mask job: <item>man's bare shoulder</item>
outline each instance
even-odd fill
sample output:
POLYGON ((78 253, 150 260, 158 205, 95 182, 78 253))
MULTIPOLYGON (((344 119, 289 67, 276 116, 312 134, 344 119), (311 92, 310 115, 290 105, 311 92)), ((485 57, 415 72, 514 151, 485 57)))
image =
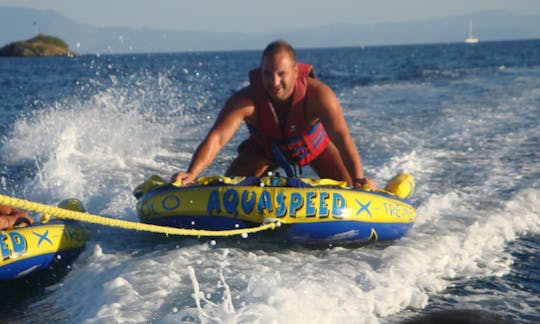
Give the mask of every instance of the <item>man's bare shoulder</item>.
POLYGON ((247 86, 237 91, 233 94, 231 96, 227 101, 227 105, 237 108, 241 108, 252 107, 254 106, 253 93, 253 92, 250 86, 247 86))
POLYGON ((255 108, 253 96, 253 92, 250 86, 241 89, 234 93, 227 101, 222 111, 226 115, 232 115, 236 116, 245 120, 249 123, 254 123, 255 113, 255 108))
POLYGON ((333 90, 327 85, 321 81, 316 79, 308 78, 307 93, 306 93, 308 101, 315 102, 324 102, 328 100, 335 100, 336 96, 333 90))

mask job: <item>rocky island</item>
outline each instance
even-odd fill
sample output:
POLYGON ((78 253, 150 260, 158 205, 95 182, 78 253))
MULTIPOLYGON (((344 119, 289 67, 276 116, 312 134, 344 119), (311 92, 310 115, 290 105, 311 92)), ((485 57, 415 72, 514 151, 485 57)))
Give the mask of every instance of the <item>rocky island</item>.
POLYGON ((15 42, 6 45, 0 49, 0 56, 30 57, 31 56, 73 56, 77 53, 72 52, 64 41, 56 37, 42 34, 38 34, 38 35, 28 40, 15 42))

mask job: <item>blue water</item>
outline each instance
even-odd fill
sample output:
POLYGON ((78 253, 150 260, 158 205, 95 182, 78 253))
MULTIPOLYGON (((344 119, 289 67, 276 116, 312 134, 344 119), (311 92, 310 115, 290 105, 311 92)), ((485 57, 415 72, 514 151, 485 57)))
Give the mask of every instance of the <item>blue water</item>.
MULTIPOLYGON (((396 323, 437 311, 468 310, 484 312, 515 323, 540 322, 540 152, 540 40, 484 43, 298 50, 298 59, 314 64, 319 77, 333 89, 340 100, 352 134, 360 150, 366 173, 381 185, 401 170, 413 174, 418 188, 412 200, 417 208, 417 222, 407 236, 390 244, 377 244, 361 247, 312 247, 276 245, 241 238, 207 240, 172 238, 88 224, 93 236, 82 255, 61 275, 55 273, 25 285, 23 294, 0 295, 3 302, 1 319, 16 322, 67 322, 106 323, 129 322, 175 323, 188 322, 215 323, 396 323)), ((234 91, 247 84, 247 71, 259 63, 259 51, 99 56, 92 55, 73 58, 0 58, 0 193, 49 204, 71 197, 82 199, 90 213, 136 221, 133 187, 155 172, 165 177, 188 166, 192 153, 206 133, 225 99, 234 91)), ((248 134, 243 126, 204 174, 221 174, 235 155, 236 147, 248 134)))

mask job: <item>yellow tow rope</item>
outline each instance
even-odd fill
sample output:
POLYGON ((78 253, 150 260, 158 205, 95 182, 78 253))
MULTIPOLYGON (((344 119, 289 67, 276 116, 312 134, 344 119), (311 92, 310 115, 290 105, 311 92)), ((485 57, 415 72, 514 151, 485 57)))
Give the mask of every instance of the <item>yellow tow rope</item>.
POLYGON ((275 229, 279 224, 274 222, 263 224, 257 227, 231 230, 215 231, 175 228, 171 227, 154 225, 111 218, 75 211, 64 209, 4 195, 0 194, 0 204, 9 205, 21 209, 55 216, 60 219, 68 219, 80 221, 112 227, 158 233, 162 233, 168 235, 207 236, 229 236, 253 233, 269 229, 275 229))

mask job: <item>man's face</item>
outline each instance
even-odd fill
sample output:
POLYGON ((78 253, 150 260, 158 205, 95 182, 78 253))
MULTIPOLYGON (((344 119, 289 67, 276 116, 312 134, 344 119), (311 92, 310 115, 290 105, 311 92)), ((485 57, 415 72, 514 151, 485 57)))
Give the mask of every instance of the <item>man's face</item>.
POLYGON ((264 57, 261 64, 262 81, 265 89, 271 100, 278 103, 287 101, 291 96, 294 90, 294 86, 298 71, 295 63, 290 55, 285 50, 272 55, 268 55, 264 57))

